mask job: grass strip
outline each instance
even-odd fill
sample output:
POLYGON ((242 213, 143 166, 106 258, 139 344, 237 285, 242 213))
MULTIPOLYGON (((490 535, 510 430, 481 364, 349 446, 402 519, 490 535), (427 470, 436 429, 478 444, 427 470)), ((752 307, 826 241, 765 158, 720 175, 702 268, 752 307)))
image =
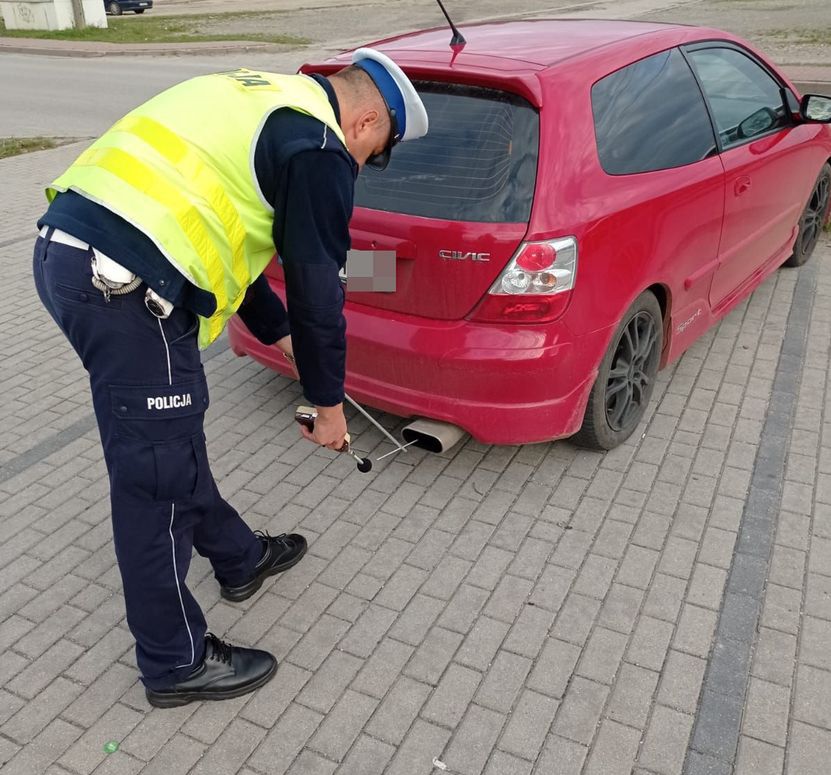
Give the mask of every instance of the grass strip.
POLYGON ((249 20, 258 16, 262 17, 264 23, 259 28, 268 28, 272 16, 249 12, 232 12, 217 14, 170 16, 138 16, 108 17, 108 28, 88 27, 82 30, 72 29, 55 31, 43 30, 8 30, 0 18, 0 37, 120 43, 167 43, 233 41, 252 41, 297 46, 309 43, 309 38, 263 32, 229 31, 234 22, 249 20))

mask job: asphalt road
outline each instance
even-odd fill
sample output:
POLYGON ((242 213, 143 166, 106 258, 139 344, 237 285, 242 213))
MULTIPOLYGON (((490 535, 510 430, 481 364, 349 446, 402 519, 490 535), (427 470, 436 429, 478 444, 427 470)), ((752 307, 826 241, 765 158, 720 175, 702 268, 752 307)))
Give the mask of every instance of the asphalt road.
MULTIPOLYGON (((315 0, 305 8, 295 0, 255 0, 234 5, 234 10, 281 10, 290 5, 300 14, 310 14, 319 27, 329 24, 338 30, 324 39, 328 42, 282 53, 241 53, 209 56, 117 57, 76 58, 0 53, 0 136, 47 135, 77 137, 96 136, 131 108, 174 83, 199 74, 243 66, 293 73, 302 63, 326 53, 404 30, 442 23, 438 9, 429 0, 376 2, 369 0, 315 0)), ((616 0, 612 3, 536 0, 512 0, 508 9, 504 0, 454 0, 454 15, 459 22, 493 18, 543 15, 584 16, 588 15, 632 18, 685 5, 696 5, 695 0, 616 0)), ((228 10, 228 3, 217 0, 161 0, 160 9, 194 12, 228 10)), ((307 37, 321 40, 320 29, 307 37)))
MULTIPOLYGON (((403 31, 441 23, 442 17, 432 0, 308 0, 308 6, 297 0, 240 0, 233 5, 233 10, 286 11, 286 31, 316 40, 311 45, 290 51, 182 56, 114 56, 86 58, 0 53, 0 136, 48 135, 82 138, 96 136, 132 107, 173 84, 195 75, 243 66, 293 73, 302 63, 338 50, 403 31)), ((831 54, 788 42, 775 32, 782 27, 819 27, 827 17, 826 0, 800 0, 798 13, 774 0, 619 0, 592 2, 574 0, 452 0, 447 4, 458 23, 484 19, 540 16, 634 18, 711 25, 730 30, 761 44, 779 64, 828 61, 831 54)), ((204 13, 228 10, 228 0, 157 0, 159 13, 204 13)))

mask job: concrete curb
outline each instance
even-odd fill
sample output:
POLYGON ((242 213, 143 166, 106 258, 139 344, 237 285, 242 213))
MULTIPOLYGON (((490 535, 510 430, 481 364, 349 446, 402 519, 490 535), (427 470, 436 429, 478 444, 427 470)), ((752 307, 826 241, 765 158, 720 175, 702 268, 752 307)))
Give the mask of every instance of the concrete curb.
POLYGON ((111 43, 100 41, 89 41, 81 42, 62 40, 0 37, 0 53, 9 53, 77 57, 127 56, 171 56, 238 53, 251 52, 286 51, 304 47, 253 41, 228 41, 181 43, 138 44, 126 43, 111 43))

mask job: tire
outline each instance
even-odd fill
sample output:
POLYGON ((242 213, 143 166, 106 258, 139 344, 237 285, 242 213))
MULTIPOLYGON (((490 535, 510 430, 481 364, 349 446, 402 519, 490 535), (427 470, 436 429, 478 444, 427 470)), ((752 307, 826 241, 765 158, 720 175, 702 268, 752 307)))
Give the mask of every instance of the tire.
POLYGON ((109 2, 107 5, 107 10, 111 15, 118 16, 122 15, 123 11, 120 5, 116 2, 109 2))
POLYGON ((624 442, 634 431, 643 417, 654 389, 663 345, 663 321, 660 305, 652 292, 646 291, 639 296, 627 311, 617 328, 599 368, 598 375, 589 397, 582 426, 572 440, 577 445, 599 450, 610 450, 624 442))
POLYGON ((831 164, 826 163, 821 170, 808 201, 799 221, 799 230, 794 246, 792 255, 784 262, 783 266, 792 267, 798 267, 807 262, 814 250, 829 216, 829 206, 831 206, 831 164))

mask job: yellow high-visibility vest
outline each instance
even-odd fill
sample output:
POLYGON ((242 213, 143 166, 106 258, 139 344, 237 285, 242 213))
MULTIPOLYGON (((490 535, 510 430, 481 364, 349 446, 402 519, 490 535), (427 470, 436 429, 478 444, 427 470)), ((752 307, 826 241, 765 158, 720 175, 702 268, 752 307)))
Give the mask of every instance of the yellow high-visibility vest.
POLYGON ((260 275, 275 252, 272 236, 274 211, 261 192, 254 169, 254 151, 264 123, 274 110, 288 106, 321 120, 345 145, 345 139, 324 88, 308 76, 275 74, 243 69, 194 78, 168 89, 126 115, 78 157, 71 167, 48 187, 46 193, 50 203, 57 194, 70 189, 116 213, 147 235, 167 258, 190 282, 216 296, 217 308, 210 318, 200 318, 199 345, 203 349, 217 338, 242 301, 247 287, 260 275))

